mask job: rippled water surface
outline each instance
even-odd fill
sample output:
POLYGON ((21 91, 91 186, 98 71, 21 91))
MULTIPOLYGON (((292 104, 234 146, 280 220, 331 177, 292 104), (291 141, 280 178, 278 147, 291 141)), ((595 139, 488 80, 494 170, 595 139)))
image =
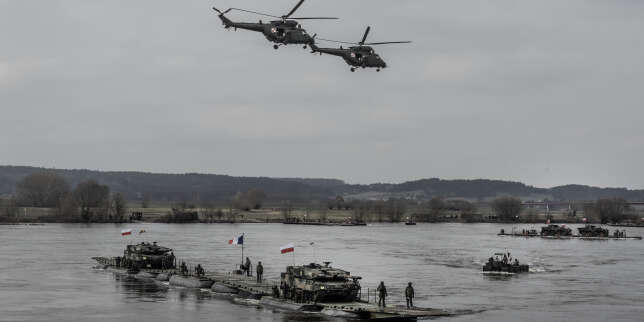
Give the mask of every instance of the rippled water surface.
MULTIPOLYGON (((324 227, 268 224, 216 225, 167 225, 163 224, 109 225, 51 225, 40 226, 0 226, 0 321, 325 321, 337 319, 322 316, 274 311, 213 296, 208 293, 177 288, 166 289, 153 284, 122 278, 105 271, 93 269, 92 256, 113 256, 121 254, 126 242, 156 241, 175 250, 176 257, 201 264, 208 270, 230 271, 240 260, 240 248, 227 245, 227 240, 238 234, 246 233, 246 253, 255 263, 258 259, 264 263, 266 278, 278 278, 279 272, 294 261, 298 263, 327 260, 362 277, 363 289, 374 288, 382 279, 389 288, 390 302, 404 302, 402 291, 408 280, 413 282, 417 293, 416 305, 446 309, 456 314, 443 321, 642 321, 644 316, 644 241, 603 241, 526 239, 495 236, 502 227, 510 231, 511 226, 484 224, 420 224, 416 226, 376 224, 365 227, 324 227), (493 252, 509 251, 523 262, 531 264, 531 274, 499 277, 481 275, 481 265, 493 252), (295 256, 279 254, 279 247, 289 242, 296 242, 295 256), (142 236, 120 237, 120 229, 146 229, 142 236)), ((631 228, 626 231, 632 235, 644 235, 643 228, 631 228)))

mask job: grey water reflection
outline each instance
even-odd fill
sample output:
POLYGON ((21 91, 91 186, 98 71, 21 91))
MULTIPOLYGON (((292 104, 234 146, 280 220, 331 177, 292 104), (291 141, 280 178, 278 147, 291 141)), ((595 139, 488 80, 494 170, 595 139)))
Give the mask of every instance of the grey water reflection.
MULTIPOLYGON (((183 225, 141 224, 136 225, 80 225, 0 226, 0 321, 199 321, 346 321, 340 318, 314 314, 285 312, 259 307, 255 302, 214 295, 208 292, 170 287, 120 276, 93 267, 92 256, 109 256, 120 254, 127 243, 153 240, 173 248, 179 258, 204 265, 208 270, 230 271, 241 259, 240 249, 227 244, 228 239, 244 232, 246 237, 245 255, 264 263, 266 278, 278 278, 284 267, 291 264, 327 260, 362 277, 363 289, 373 289, 381 279, 387 284, 390 294, 389 303, 403 303, 403 289, 408 281, 413 281, 417 292, 416 305, 441 308, 451 311, 455 316, 441 319, 448 321, 608 321, 641 321, 644 311, 644 241, 614 241, 550 240, 496 237, 496 232, 509 226, 485 224, 421 224, 414 226, 379 224, 362 227, 316 227, 270 224, 224 225, 183 225), (491 253, 510 250, 514 256, 531 265, 531 274, 516 276, 491 276, 480 274, 481 266, 491 253), (125 228, 145 228, 146 234, 125 239, 118 233, 125 228), (280 255, 279 246, 291 242, 296 244, 295 255, 280 255)), ((630 228, 628 234, 644 235, 644 228, 630 228)))

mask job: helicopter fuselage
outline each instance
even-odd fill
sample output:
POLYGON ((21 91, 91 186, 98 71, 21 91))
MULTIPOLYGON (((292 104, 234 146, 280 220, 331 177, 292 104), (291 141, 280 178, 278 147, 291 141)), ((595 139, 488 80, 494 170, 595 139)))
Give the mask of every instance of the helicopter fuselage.
POLYGON ((301 44, 308 45, 314 43, 314 39, 305 31, 297 21, 291 20, 278 20, 267 23, 260 22, 256 23, 233 22, 223 15, 219 15, 220 18, 224 24, 225 28, 231 28, 248 30, 262 33, 270 42, 287 45, 288 44, 301 44))
POLYGON ((383 59, 374 51, 372 47, 366 46, 358 46, 346 48, 320 48, 314 45, 312 46, 313 52, 316 52, 333 55, 343 58, 348 65, 355 67, 385 68, 388 67, 387 66, 383 59))

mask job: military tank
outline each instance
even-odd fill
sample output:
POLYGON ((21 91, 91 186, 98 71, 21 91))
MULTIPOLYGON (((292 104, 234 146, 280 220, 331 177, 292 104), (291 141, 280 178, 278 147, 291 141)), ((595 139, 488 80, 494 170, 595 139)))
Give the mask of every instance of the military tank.
POLYGON ((151 244, 143 242, 136 245, 128 245, 125 250, 123 259, 124 261, 125 267, 152 269, 171 269, 175 268, 175 258, 172 249, 166 247, 160 246, 155 242, 151 244))
POLYGON ((136 245, 127 245, 123 256, 113 257, 93 257, 96 261, 103 265, 119 268, 123 268, 134 271, 142 269, 172 269, 176 268, 175 261, 175 257, 172 249, 157 245, 155 241, 153 244, 143 242, 136 245))
POLYGON ((545 226, 541 228, 540 236, 572 236, 572 229, 562 225, 550 224, 547 226, 545 226))
POLYGON ((324 265, 313 263, 302 266, 288 266, 285 272, 281 273, 281 280, 280 287, 281 295, 285 298, 299 303, 338 302, 352 302, 358 300, 361 287, 359 281, 362 278, 358 276, 353 276, 347 271, 331 267, 329 262, 324 262, 324 265))
POLYGON ((482 268, 484 273, 508 273, 515 274, 520 273, 529 272, 529 265, 521 264, 519 263, 518 259, 511 260, 507 254, 501 253, 494 254, 498 256, 503 256, 502 260, 490 257, 487 263, 482 268))
POLYGON ((578 229, 580 236, 585 237, 608 237, 609 235, 609 230, 597 226, 591 225, 586 225, 586 226, 578 228, 578 229))

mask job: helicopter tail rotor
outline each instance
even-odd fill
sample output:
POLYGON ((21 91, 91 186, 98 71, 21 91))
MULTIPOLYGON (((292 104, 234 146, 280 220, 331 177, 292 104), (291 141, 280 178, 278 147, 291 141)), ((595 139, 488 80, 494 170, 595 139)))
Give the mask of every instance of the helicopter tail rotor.
POLYGON ((212 9, 220 14, 218 15, 223 24, 225 29, 228 29, 234 26, 234 22, 233 22, 224 15, 232 10, 232 8, 230 8, 224 11, 222 11, 214 7, 212 9))
POLYGON ((224 15, 231 11, 234 8, 230 8, 222 12, 222 11, 215 7, 213 7, 213 11, 214 10, 220 14, 220 15, 224 15))
POLYGON ((318 48, 315 43, 315 42, 317 35, 318 34, 314 34, 312 37, 312 40, 310 44, 309 45, 311 49, 311 53, 314 54, 318 52, 318 48))

